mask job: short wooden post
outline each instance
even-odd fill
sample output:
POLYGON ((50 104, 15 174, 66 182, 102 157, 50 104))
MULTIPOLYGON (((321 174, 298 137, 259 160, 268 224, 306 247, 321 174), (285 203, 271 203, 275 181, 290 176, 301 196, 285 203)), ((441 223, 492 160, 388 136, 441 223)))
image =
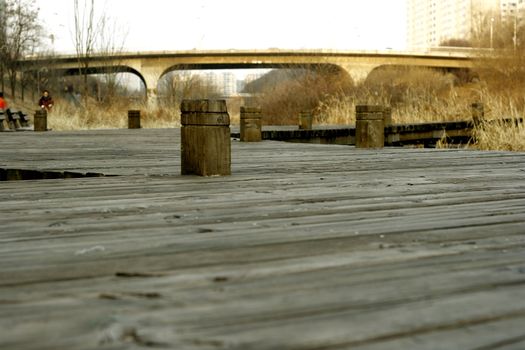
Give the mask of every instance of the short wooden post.
POLYGON ((141 127, 141 122, 140 117, 141 119, 141 114, 140 110, 129 110, 128 113, 128 129, 140 129, 141 127))
POLYGON ((306 130, 311 130, 312 128, 312 120, 313 118, 311 113, 309 112, 301 112, 299 116, 299 129, 306 130))
POLYGON ((44 109, 40 109, 35 112, 34 117, 34 131, 38 131, 39 132, 43 131, 47 131, 47 111, 44 109))
POLYGON ((356 148, 384 148, 384 106, 358 105, 356 108, 356 148))
POLYGON ((392 108, 390 107, 384 107, 383 113, 384 119, 384 127, 387 127, 392 125, 392 108))
POLYGON ((482 103, 476 102, 478 103, 473 103, 471 106, 471 113, 474 124, 475 125, 479 125, 483 122, 484 118, 484 107, 483 103, 482 103))
POLYGON ((240 106, 240 142, 258 142, 262 141, 262 125, 261 108, 253 107, 248 107, 240 106))
POLYGON ((181 104, 181 171, 182 175, 198 175, 202 176, 231 175, 231 162, 230 119, 228 114, 225 100, 183 100, 181 104))

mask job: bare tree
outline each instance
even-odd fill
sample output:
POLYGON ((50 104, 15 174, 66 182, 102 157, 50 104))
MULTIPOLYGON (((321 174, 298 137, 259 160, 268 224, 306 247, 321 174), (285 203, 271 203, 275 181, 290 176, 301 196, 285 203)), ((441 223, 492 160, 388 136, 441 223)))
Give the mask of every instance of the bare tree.
POLYGON ((166 74, 160 81, 160 92, 162 101, 169 106, 178 106, 183 99, 200 98, 218 98, 221 94, 218 87, 210 84, 201 75, 195 74, 195 72, 184 67, 179 67, 179 70, 166 74))
POLYGON ((7 32, 6 34, 7 25, 6 20, 7 22, 6 9, 6 4, 5 0, 0 0, 0 82, 1 87, 0 91, 5 91, 5 83, 4 79, 5 75, 6 45, 6 40, 7 32))
POLYGON ((79 69, 79 75, 83 75, 83 95, 85 99, 88 95, 89 88, 88 83, 88 78, 87 74, 89 73, 90 61, 95 49, 97 40, 102 26, 103 16, 97 19, 94 0, 74 0, 74 29, 73 38, 79 69))
POLYGON ((14 97, 17 84, 21 76, 21 60, 26 56, 34 54, 40 41, 41 27, 38 20, 38 9, 35 4, 35 0, 9 0, 5 2, 5 18, 2 22, 0 30, 0 53, 2 81, 3 86, 3 75, 7 72, 11 93, 14 97))
POLYGON ((97 51, 101 57, 108 58, 104 65, 107 67, 101 80, 104 85, 105 91, 105 100, 110 100, 117 95, 118 90, 121 86, 121 75, 119 75, 121 63, 117 60, 113 59, 113 57, 123 52, 124 47, 128 33, 122 28, 116 20, 107 16, 103 16, 100 23, 101 25, 97 42, 97 51))
MULTIPOLYGON (((88 74, 90 73, 90 63, 95 53, 101 57, 110 57, 122 52, 125 42, 127 34, 121 29, 116 21, 105 14, 104 5, 100 8, 95 6, 95 0, 74 0, 74 30, 73 37, 79 68, 79 75, 83 76, 83 95, 85 99, 88 96, 89 88, 88 74)), ((114 94, 118 88, 119 83, 118 81, 119 63, 108 60, 103 78, 97 80, 97 87, 96 91, 103 91, 100 87, 100 82, 104 83, 106 92, 114 94)))
POLYGON ((521 23, 517 21, 517 17, 510 17, 502 18, 501 16, 490 13, 479 12, 474 19, 473 36, 473 42, 475 46, 480 48, 491 49, 486 51, 480 58, 476 60, 477 70, 485 88, 489 91, 492 96, 498 95, 503 96, 509 101, 513 101, 514 104, 516 100, 525 101, 522 98, 522 92, 525 87, 525 26, 521 23))

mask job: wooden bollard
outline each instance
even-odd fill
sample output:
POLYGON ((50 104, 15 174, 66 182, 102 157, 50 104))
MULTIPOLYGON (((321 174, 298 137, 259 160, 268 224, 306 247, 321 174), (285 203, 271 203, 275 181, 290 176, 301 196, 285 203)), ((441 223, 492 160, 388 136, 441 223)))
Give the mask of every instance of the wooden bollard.
POLYGON ((306 130, 311 130, 312 128, 312 120, 313 118, 311 113, 307 112, 301 112, 299 116, 299 129, 306 130))
POLYGON ((240 142, 258 142, 262 141, 262 125, 261 108, 253 107, 248 107, 240 106, 240 142))
POLYGON ((128 129, 140 129, 141 127, 141 122, 140 117, 141 119, 141 114, 140 110, 129 110, 128 113, 128 129))
POLYGON ((358 105, 356 108, 356 148, 384 148, 384 106, 358 105))
POLYGON ((43 131, 47 131, 47 111, 44 109, 40 109, 35 112, 34 117, 34 131, 42 132, 43 131))
POLYGON ((384 127, 387 127, 392 125, 392 108, 390 107, 384 107, 383 111, 384 123, 384 127))
POLYGON ((484 107, 483 103, 473 103, 471 106, 471 112, 474 125, 479 125, 483 122, 484 118, 484 107))
POLYGON ((202 176, 231 175, 231 162, 230 119, 228 114, 225 100, 183 100, 181 104, 181 171, 182 175, 198 175, 202 176))

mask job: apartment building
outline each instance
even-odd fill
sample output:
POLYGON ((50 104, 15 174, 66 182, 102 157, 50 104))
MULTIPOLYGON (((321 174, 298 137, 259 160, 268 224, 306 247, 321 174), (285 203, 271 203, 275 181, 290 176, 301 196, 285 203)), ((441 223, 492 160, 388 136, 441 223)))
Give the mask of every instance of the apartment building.
MULTIPOLYGON (((425 49, 431 47, 437 47, 443 42, 449 39, 460 39, 469 40, 472 32, 473 24, 473 17, 478 13, 493 11, 500 9, 500 0, 408 0, 407 45, 409 49, 425 49)), ((524 2, 525 0, 514 0, 509 2, 524 2)))
POLYGON ((500 10, 501 18, 503 22, 513 22, 517 24, 517 25, 521 25, 525 24, 525 0, 500 0, 500 10))

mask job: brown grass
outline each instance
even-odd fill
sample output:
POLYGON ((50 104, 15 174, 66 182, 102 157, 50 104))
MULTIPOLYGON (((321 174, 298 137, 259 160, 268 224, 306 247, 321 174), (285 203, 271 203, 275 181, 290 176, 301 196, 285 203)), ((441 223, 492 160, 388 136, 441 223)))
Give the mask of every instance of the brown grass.
MULTIPOLYGON (((470 104, 481 101, 485 107, 486 120, 525 116, 525 99, 523 81, 519 79, 511 79, 505 84, 508 74, 517 74, 520 70, 504 71, 496 74, 494 70, 487 70, 480 74, 480 82, 460 82, 451 74, 427 69, 394 67, 374 71, 365 82, 356 85, 339 72, 325 70, 313 73, 302 71, 289 80, 285 79, 276 84, 268 86, 249 103, 263 107, 264 124, 297 124, 299 112, 310 111, 314 116, 314 124, 355 124, 355 105, 363 104, 391 105, 394 124, 466 120, 471 118, 470 104)), ((141 123, 144 128, 167 128, 180 126, 179 106, 163 103, 153 107, 145 103, 130 103, 124 100, 114 101, 110 106, 93 103, 86 109, 75 108, 59 100, 49 118, 49 127, 55 130, 68 130, 114 128, 127 128, 127 109, 140 109, 142 113, 141 123)), ((488 123, 476 130, 477 143, 473 147, 486 150, 525 150, 524 126, 495 123, 488 123)), ((232 125, 239 124, 239 107, 245 103, 240 97, 227 100, 232 125)))
POLYGON ((161 128, 176 127, 180 126, 180 113, 178 108, 156 107, 149 106, 145 103, 134 103, 129 105, 124 103, 117 103, 107 106, 93 103, 89 104, 87 108, 78 108, 61 100, 57 100, 54 108, 48 115, 48 126, 53 130, 59 131, 76 130, 103 129, 127 128, 127 113, 129 109, 136 109, 141 110, 141 126, 145 128, 161 128))
MULTIPOLYGON (((134 103, 130 103, 126 101, 117 101, 110 105, 98 104, 92 101, 87 108, 79 108, 72 105, 63 100, 58 99, 53 110, 48 115, 48 125, 52 130, 61 131, 101 129, 110 129, 127 128, 127 114, 129 109, 136 109, 141 111, 141 126, 144 128, 167 128, 180 127, 180 108, 179 103, 173 106, 149 104, 146 102, 134 103)), ((239 111, 243 101, 239 98, 229 98, 227 101, 231 124, 238 125, 240 118, 239 111)))
POLYGON ((499 121, 493 121, 491 122, 486 122, 475 128, 474 134, 477 141, 476 148, 482 150, 520 151, 525 151, 525 125, 521 124, 507 123, 499 121))

